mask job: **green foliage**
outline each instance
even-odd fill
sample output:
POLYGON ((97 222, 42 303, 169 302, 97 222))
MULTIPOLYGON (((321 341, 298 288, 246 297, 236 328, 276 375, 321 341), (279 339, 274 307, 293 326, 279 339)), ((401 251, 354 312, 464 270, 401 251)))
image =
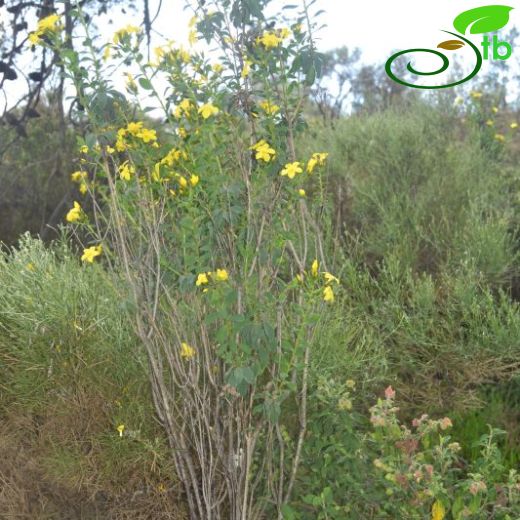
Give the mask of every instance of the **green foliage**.
MULTIPOLYGON (((193 519, 330 518, 434 518, 481 518, 486 512, 504 519, 518 514, 518 475, 508 468, 495 440, 496 430, 481 438, 478 450, 461 450, 445 433, 452 421, 421 416, 408 428, 405 423, 420 409, 436 415, 479 407, 482 385, 507 380, 519 371, 520 312, 511 295, 518 272, 516 171, 509 166, 505 138, 497 139, 480 121, 485 109, 476 102, 461 115, 419 104, 338 122, 336 130, 319 128, 315 121, 304 121, 302 110, 308 87, 321 72, 323 57, 315 51, 308 8, 281 27, 263 15, 264 2, 197 2, 191 36, 220 44, 219 62, 169 43, 156 50, 154 61, 144 62, 141 29, 129 26, 117 32, 110 45, 89 37, 87 20, 77 11, 87 35, 82 52, 66 46, 58 25, 40 43, 59 54, 67 77, 74 82, 89 130, 80 147, 80 170, 74 177, 95 205, 93 216, 77 201, 66 216, 74 233, 85 232, 92 239, 79 254, 65 247, 48 250, 27 239, 0 263, 0 278, 8 289, 0 293, 0 347, 7 384, 3 408, 43 414, 53 398, 55 416, 70 419, 70 391, 78 399, 109 401, 97 423, 93 418, 70 426, 75 436, 84 427, 98 456, 96 471, 120 492, 138 464, 150 466, 150 482, 173 470, 165 461, 168 454, 183 485, 188 509, 193 519), (124 62, 139 66, 137 78, 128 77, 127 97, 113 89, 109 76, 124 62), (402 416, 398 417, 391 386, 367 415, 366 408, 390 380, 402 394, 402 416), (152 99, 165 123, 147 119, 152 99), (163 435, 150 420, 154 410, 163 435)), ((56 482, 81 486, 75 475, 93 475, 86 456, 66 434, 41 458, 45 474, 56 482)))
MULTIPOLYGON (((160 482, 173 482, 165 442, 154 420, 144 360, 136 347, 136 340, 123 311, 126 304, 102 270, 94 266, 90 269, 80 266, 75 254, 63 244, 55 244, 51 249, 26 236, 20 241, 19 248, 0 257, 0 376, 2 383, 0 397, 0 416, 4 425, 17 433, 24 446, 32 447, 26 454, 27 461, 50 489, 61 489, 64 503, 79 492, 91 497, 82 499, 87 505, 99 489, 103 489, 110 507, 115 507, 119 496, 138 491, 144 483, 152 487, 151 495, 156 494, 160 482), (116 427, 121 424, 126 427, 121 438, 116 427), (24 422, 29 421, 19 430, 15 421, 24 422)), ((26 488, 35 497, 40 492, 22 473, 19 480, 9 484, 26 488)), ((16 469, 6 456, 0 468, 5 483, 16 469)), ((3 496, 0 503, 4 511, 11 505, 3 496)))
POLYGON ((0 166, 0 242, 13 245, 20 234, 26 231, 33 233, 41 233, 47 238, 54 234, 46 225, 54 226, 63 218, 66 206, 64 203, 71 190, 69 174, 72 170, 75 141, 74 133, 69 129, 60 127, 59 117, 52 107, 39 106, 41 112, 38 118, 30 119, 25 127, 26 137, 15 140, 15 132, 5 127, 0 127, 0 140, 2 147, 0 166), (4 144, 8 149, 3 151, 4 144))

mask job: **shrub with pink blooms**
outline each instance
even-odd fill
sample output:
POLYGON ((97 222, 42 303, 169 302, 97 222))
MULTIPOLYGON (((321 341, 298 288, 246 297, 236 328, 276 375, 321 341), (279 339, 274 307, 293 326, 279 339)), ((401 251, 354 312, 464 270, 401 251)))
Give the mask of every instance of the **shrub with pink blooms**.
POLYGON ((399 408, 395 405, 396 392, 389 386, 385 391, 385 398, 379 400, 370 410, 370 420, 374 429, 371 438, 378 456, 373 462, 380 485, 384 486, 388 499, 383 509, 393 518, 425 518, 430 511, 434 520, 445 518, 462 519, 498 518, 505 519, 517 518, 520 513, 520 475, 514 470, 506 471, 501 460, 501 454, 496 445, 496 437, 502 433, 493 429, 480 440, 481 457, 468 463, 460 457, 461 446, 450 437, 449 430, 453 426, 450 418, 433 419, 426 414, 412 420, 410 427, 398 420, 399 408))

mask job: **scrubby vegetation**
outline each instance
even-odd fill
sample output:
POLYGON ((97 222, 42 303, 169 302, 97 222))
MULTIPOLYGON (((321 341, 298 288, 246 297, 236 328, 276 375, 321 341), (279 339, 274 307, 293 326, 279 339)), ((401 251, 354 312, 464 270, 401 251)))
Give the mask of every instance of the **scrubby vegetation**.
POLYGON ((312 115, 307 96, 323 59, 314 47, 309 9, 279 28, 268 26, 258 1, 227 13, 225 0, 199 4, 192 33, 222 45, 218 62, 169 44, 158 49, 151 64, 139 52, 142 36, 138 28, 125 27, 110 44, 82 38, 86 51, 73 51, 62 38, 59 17, 51 17, 34 32, 33 43, 54 49, 76 90, 85 134, 78 137, 78 160, 69 173, 80 188, 66 215, 61 237, 49 245, 27 235, 0 257, 0 508, 8 517, 49 518, 359 519, 514 519, 520 516, 518 380, 520 345, 518 234, 519 171, 515 149, 518 140, 512 112, 493 110, 493 99, 475 93, 454 106, 443 99, 415 100, 369 114, 340 118, 333 125, 312 115), (128 81, 126 97, 115 91, 108 78, 116 62, 137 62, 141 75, 128 81), (152 96, 164 113, 152 120, 152 96))

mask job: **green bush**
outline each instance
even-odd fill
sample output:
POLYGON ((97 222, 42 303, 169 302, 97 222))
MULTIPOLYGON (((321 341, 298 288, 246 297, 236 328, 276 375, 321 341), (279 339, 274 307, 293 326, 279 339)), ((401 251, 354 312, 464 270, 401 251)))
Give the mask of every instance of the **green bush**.
MULTIPOLYGON (((127 496, 146 491, 147 502, 140 505, 144 519, 149 507, 175 485, 162 432, 154 421, 145 363, 124 312, 125 302, 100 267, 82 267, 73 251, 61 242, 46 248, 41 241, 24 236, 18 248, 0 255, 0 416, 7 436, 1 446, 0 478, 18 491, 18 500, 0 495, 0 509, 17 515, 38 495, 58 515, 74 510, 76 503, 101 507, 112 518, 126 518, 134 506, 127 496), (25 457, 21 460, 12 457, 17 445, 24 447, 25 457), (105 497, 101 502, 95 498, 101 489, 105 497), (122 438, 116 428, 124 425, 122 438), (127 504, 119 502, 126 496, 127 504)), ((156 510, 157 514, 168 510, 178 499, 170 490, 156 510)), ((180 518, 182 507, 177 503, 180 518)))

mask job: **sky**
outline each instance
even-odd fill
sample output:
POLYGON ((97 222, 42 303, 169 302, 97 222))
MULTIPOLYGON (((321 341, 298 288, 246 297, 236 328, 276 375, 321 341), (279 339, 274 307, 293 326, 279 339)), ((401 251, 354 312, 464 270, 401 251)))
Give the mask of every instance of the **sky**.
MULTIPOLYGON (((440 31, 445 30, 455 31, 452 24, 455 17, 463 11, 485 5, 489 5, 489 1, 461 0, 437 0, 430 2, 415 0, 365 0, 354 2, 347 0, 317 0, 313 10, 324 10, 318 21, 326 26, 316 33, 318 50, 324 51, 343 46, 351 48, 358 47, 363 51, 361 61, 368 64, 377 63, 382 64, 395 51, 417 47, 436 48, 438 43, 451 37, 440 31)), ((160 45, 162 37, 186 44, 188 36, 188 23, 192 13, 184 9, 186 5, 186 0, 162 0, 162 6, 155 24, 155 33, 151 45, 160 45)), ((122 15, 119 8, 115 8, 113 12, 107 14, 98 22, 102 35, 108 42, 116 30, 127 24, 141 25, 142 13, 122 15)), ((437 68, 440 60, 436 57, 415 55, 415 64, 421 70, 431 70, 437 68)), ((520 28, 520 1, 503 0, 505 4, 516 8, 511 11, 508 28, 515 26, 520 28)), ((271 10, 275 11, 287 3, 301 5, 304 0, 273 0, 271 10)), ((150 0, 150 10, 152 17, 157 11, 160 0, 150 0)), ((479 46, 482 36, 475 35, 471 38, 479 46)), ((513 57, 518 61, 520 49, 513 49, 513 57)), ((469 51, 469 47, 459 51, 463 57, 469 51)), ((0 8, 0 20, 5 14, 5 8, 0 8)), ((11 84, 12 95, 16 95, 16 86, 11 84)), ((483 74, 486 69, 486 61, 482 69, 483 74)), ((467 60, 473 59, 470 52, 467 60)), ((137 0, 137 4, 141 6, 141 1, 137 0)))
MULTIPOLYGON (((363 61, 369 63, 386 61, 392 50, 398 50, 416 47, 435 47, 443 37, 442 29, 454 31, 452 23, 454 18, 463 11, 485 5, 490 5, 490 1, 460 0, 437 0, 430 2, 418 0, 364 0, 355 2, 347 0, 317 0, 314 9, 325 10, 319 20, 327 26, 317 34, 319 50, 328 50, 343 46, 361 48, 363 61)), ((163 0, 163 6, 157 22, 157 31, 178 41, 187 41, 187 24, 191 16, 189 12, 184 11, 185 0, 163 0)), ((497 3, 516 7, 511 13, 508 27, 515 25, 520 28, 520 1, 501 1, 497 3)), ((302 4, 302 0, 273 0, 272 6, 275 11, 285 4, 302 4)), ((151 0, 150 7, 152 14, 157 10, 158 0, 151 0)), ((139 24, 140 18, 134 19, 139 24)))

